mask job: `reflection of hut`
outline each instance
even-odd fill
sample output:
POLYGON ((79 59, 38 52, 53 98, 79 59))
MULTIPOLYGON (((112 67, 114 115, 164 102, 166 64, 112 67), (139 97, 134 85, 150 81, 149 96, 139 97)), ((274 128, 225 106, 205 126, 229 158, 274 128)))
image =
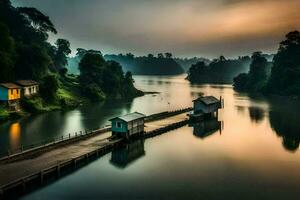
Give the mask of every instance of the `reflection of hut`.
POLYGON ((121 168, 125 168, 126 167, 133 162, 145 155, 144 144, 144 140, 136 140, 132 142, 124 145, 126 146, 120 147, 120 148, 113 151, 111 157, 110 163, 117 167, 121 168))
POLYGON ((195 136, 203 139, 215 133, 219 130, 221 134, 222 128, 222 122, 219 121, 215 118, 210 119, 192 124, 193 128, 193 133, 195 136))
POLYGON ((144 133, 144 118, 147 117, 143 114, 136 112, 134 113, 128 114, 123 116, 117 117, 110 120, 112 124, 112 134, 124 137, 129 138, 132 136, 142 133, 144 133))
POLYGON ((189 115, 192 121, 193 120, 198 120, 203 118, 212 116, 219 111, 217 110, 223 107, 223 101, 221 97, 220 96, 220 100, 212 96, 206 96, 204 97, 200 97, 194 100, 193 103, 194 103, 193 110, 189 115))

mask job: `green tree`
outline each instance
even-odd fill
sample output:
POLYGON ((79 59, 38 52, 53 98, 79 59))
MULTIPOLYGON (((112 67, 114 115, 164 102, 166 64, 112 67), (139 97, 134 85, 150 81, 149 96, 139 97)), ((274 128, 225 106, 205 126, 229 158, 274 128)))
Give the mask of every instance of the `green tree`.
POLYGON ((14 41, 12 37, 10 36, 8 28, 4 24, 0 23, 0 71, 0 82, 3 82, 12 81, 14 77, 13 70, 14 70, 15 56, 15 50, 14 41))
POLYGON ((157 57, 160 58, 164 58, 164 55, 162 53, 158 53, 157 57))
POLYGON ((55 42, 56 48, 54 60, 54 66, 57 71, 63 73, 61 74, 66 74, 62 72, 66 71, 63 69, 67 69, 64 67, 68 64, 67 57, 71 52, 70 46, 70 42, 68 40, 64 39, 57 39, 56 44, 55 42))
POLYGON ((269 83, 268 84, 268 88, 269 92, 279 94, 296 95, 300 95, 300 39, 300 35, 299 31, 294 31, 287 34, 285 40, 280 43, 279 49, 273 60, 274 65, 273 66, 269 83))
POLYGON ((261 90, 265 85, 267 81, 267 71, 268 63, 265 57, 263 57, 262 52, 254 52, 252 56, 252 62, 250 65, 250 69, 248 75, 248 87, 250 90, 257 91, 261 90))
POLYGON ((246 73, 242 73, 240 74, 236 77, 234 78, 233 83, 234 89, 238 90, 239 91, 244 91, 248 89, 248 74, 246 73))
POLYGON ((59 83, 56 76, 54 75, 48 75, 44 77, 40 86, 40 93, 43 98, 46 102, 51 102, 56 100, 57 95, 57 91, 59 88, 59 83))
POLYGON ((168 52, 164 54, 166 55, 165 56, 167 59, 171 59, 173 55, 171 55, 173 54, 168 52))

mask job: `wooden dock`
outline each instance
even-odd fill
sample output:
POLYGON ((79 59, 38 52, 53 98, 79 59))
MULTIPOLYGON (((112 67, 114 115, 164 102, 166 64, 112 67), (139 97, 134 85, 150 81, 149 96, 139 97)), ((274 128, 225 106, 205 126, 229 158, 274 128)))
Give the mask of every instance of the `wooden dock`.
MULTIPOLYGON (((0 199, 6 197, 11 194, 17 194, 16 191, 20 192, 21 194, 27 191, 30 185, 39 185, 43 184, 49 180, 57 178, 68 171, 77 169, 83 164, 89 161, 93 158, 96 158, 110 152, 115 147, 124 142, 123 139, 115 138, 111 137, 110 127, 105 127, 107 128, 92 131, 59 142, 54 142, 40 146, 12 155, 7 156, 0 159, 0 199)), ((188 121, 187 113, 192 109, 190 108, 183 109, 174 111, 155 114, 147 117, 145 125, 145 134, 140 137, 149 138, 186 125, 188 121)))

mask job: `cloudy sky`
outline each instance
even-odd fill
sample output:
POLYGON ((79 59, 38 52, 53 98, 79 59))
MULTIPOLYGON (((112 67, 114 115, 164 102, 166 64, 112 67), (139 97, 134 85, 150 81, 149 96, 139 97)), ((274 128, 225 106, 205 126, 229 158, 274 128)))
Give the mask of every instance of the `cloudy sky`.
POLYGON ((261 50, 269 53, 277 50, 279 41, 283 39, 285 34, 291 30, 300 29, 300 0, 13 0, 15 6, 34 6, 50 17, 59 32, 58 37, 66 38, 72 43, 72 49, 79 47, 100 50, 104 53, 123 53, 130 52, 139 55, 162 52, 172 52, 177 56, 202 56, 213 57, 221 55, 232 56, 247 54, 257 50, 261 50))

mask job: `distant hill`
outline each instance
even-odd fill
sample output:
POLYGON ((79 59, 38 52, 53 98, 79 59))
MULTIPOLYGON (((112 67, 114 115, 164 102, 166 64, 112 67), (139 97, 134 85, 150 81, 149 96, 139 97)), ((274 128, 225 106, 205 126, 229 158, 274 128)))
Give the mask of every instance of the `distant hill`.
POLYGON ((103 57, 107 60, 111 60, 115 61, 119 63, 123 66, 124 71, 130 71, 133 73, 131 74, 140 75, 176 75, 184 73, 184 71, 182 67, 172 58, 171 54, 166 54, 166 56, 163 56, 163 54, 160 54, 156 57, 151 54, 147 56, 136 57, 132 54, 128 54, 124 55, 122 54, 118 54, 120 55, 106 55, 103 57))

